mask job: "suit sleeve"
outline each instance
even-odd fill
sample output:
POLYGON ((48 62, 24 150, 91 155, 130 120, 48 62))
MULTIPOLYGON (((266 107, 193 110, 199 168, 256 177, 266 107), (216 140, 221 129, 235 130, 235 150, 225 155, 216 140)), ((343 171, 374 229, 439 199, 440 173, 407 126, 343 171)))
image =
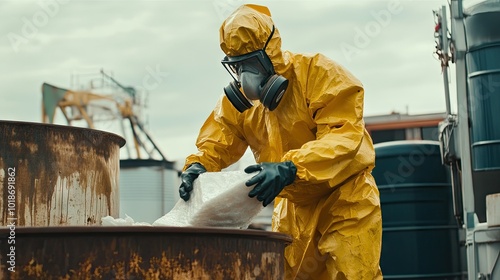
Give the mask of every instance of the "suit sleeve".
POLYGON ((194 162, 199 162, 210 172, 216 172, 234 163, 239 160, 249 146, 242 136, 238 124, 239 115, 224 95, 220 97, 215 108, 206 120, 201 128, 196 141, 198 152, 187 157, 185 162, 184 169, 194 162))

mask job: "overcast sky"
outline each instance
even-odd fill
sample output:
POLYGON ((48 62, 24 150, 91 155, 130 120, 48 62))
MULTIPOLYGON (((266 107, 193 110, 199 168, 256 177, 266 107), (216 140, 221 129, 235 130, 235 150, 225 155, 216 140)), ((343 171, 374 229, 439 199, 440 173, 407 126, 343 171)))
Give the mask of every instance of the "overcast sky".
MULTIPOLYGON (((226 16, 240 5, 251 2, 268 6, 282 37, 282 48, 293 52, 322 53, 345 66, 362 81, 365 87, 365 116, 387 114, 393 112, 416 114, 444 112, 446 108, 440 66, 433 53, 435 44, 433 35, 434 23, 433 11, 446 4, 445 0, 411 1, 407 0, 391 1, 328 0, 320 1, 245 1, 233 0, 149 1, 123 0, 93 1, 71 0, 33 1, 0 1, 0 119, 33 122, 41 122, 41 86, 43 82, 70 89, 73 77, 80 73, 98 73, 102 68, 124 85, 148 91, 148 106, 145 111, 149 131, 169 160, 183 160, 189 153, 196 152, 194 142, 200 127, 231 78, 220 63, 223 54, 219 46, 219 27, 226 16)), ((63 124, 64 120, 59 113, 55 121, 63 124)))

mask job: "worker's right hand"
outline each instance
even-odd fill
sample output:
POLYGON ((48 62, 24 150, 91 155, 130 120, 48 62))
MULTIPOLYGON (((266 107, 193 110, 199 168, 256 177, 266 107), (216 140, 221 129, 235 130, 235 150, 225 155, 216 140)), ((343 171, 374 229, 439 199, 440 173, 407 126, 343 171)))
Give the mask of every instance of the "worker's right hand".
POLYGON ((190 197, 190 193, 193 189, 193 183, 196 178, 198 178, 198 176, 206 171, 205 167, 202 164, 198 163, 193 163, 183 172, 182 172, 180 176, 181 178, 181 182, 182 182, 179 188, 179 192, 180 196, 184 201, 188 201, 190 197))

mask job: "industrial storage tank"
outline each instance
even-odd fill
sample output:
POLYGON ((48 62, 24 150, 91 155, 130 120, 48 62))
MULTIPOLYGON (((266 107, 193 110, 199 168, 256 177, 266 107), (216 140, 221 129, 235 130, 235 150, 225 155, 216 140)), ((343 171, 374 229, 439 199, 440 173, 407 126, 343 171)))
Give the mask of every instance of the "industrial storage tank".
POLYGON ((120 217, 125 218, 126 215, 134 219, 134 221, 152 223, 157 219, 169 212, 173 208, 179 197, 178 187, 180 186, 178 172, 174 167, 174 163, 169 161, 148 159, 124 159, 120 161, 120 217))
POLYGON ((107 216, 118 217, 119 203, 119 149, 126 143, 123 138, 114 134, 98 130, 59 125, 12 121, 0 121, 0 197, 0 210, 2 225, 13 224, 20 226, 56 226, 97 225, 101 223, 101 218, 107 216))
POLYGON ((500 107, 500 58, 498 54, 500 50, 500 31, 498 27, 500 11, 499 2, 485 2, 466 9, 465 27, 468 50, 466 56, 468 80, 468 88, 470 103, 469 111, 471 124, 471 129, 473 164, 473 170, 483 170, 500 169, 500 157, 496 156, 500 153, 500 119, 497 112, 500 107))
POLYGON ((373 174, 379 188, 382 208, 383 234, 381 262, 381 267, 385 279, 462 279, 465 274, 464 261, 465 248, 461 243, 460 230, 454 217, 451 185, 449 171, 441 164, 441 159, 439 142, 431 141, 395 141, 375 144, 376 162, 373 174))
POLYGON ((498 1, 483 1, 464 9, 464 22, 467 50, 465 55, 466 71, 467 90, 468 107, 471 151, 473 193, 474 191, 474 210, 479 222, 486 222, 486 195, 500 193, 500 117, 499 113, 500 103, 500 47, 500 6, 498 1))

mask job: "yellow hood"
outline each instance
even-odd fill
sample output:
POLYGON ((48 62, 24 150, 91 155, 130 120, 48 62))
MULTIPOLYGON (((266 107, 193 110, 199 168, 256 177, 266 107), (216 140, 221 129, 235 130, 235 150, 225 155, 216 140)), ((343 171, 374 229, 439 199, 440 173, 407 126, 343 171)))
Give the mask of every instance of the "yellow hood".
POLYGON ((231 14, 222 24, 220 28, 220 45, 223 52, 228 56, 236 56, 241 55, 264 48, 265 44, 272 32, 274 26, 274 32, 265 50, 272 62, 276 72, 280 74, 284 71, 285 65, 285 60, 281 48, 281 39, 279 31, 274 25, 269 9, 263 6, 247 4, 240 7, 231 14))

